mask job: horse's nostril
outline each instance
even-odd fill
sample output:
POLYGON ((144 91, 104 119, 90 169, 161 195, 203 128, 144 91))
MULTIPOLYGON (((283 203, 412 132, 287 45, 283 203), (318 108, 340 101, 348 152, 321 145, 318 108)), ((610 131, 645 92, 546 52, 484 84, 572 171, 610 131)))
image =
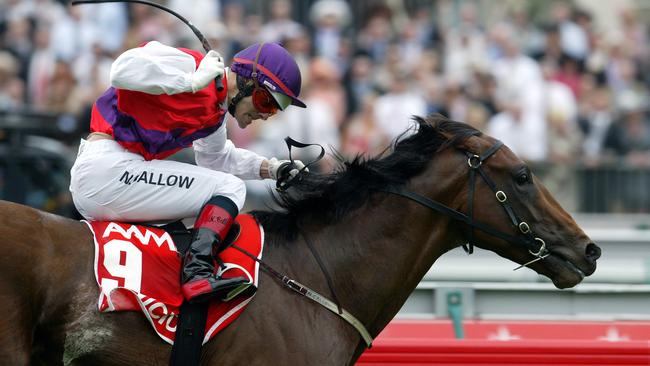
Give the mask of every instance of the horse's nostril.
POLYGON ((593 243, 591 243, 586 246, 586 250, 585 252, 586 258, 592 262, 595 262, 601 255, 601 250, 598 246, 593 243))

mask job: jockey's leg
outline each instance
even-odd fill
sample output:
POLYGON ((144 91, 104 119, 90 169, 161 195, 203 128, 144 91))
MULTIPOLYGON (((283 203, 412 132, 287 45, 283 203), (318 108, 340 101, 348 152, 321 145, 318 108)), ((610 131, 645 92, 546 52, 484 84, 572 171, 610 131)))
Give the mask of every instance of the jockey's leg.
POLYGON ((76 207, 86 219, 93 220, 164 223, 184 218, 195 218, 203 206, 212 198, 219 195, 229 198, 241 209, 245 203, 246 189, 243 181, 233 175, 185 163, 168 160, 156 160, 146 161, 140 156, 127 151, 113 140, 99 140, 82 144, 84 152, 72 169, 71 189, 76 207))
POLYGON ((195 302, 205 301, 211 298, 218 298, 224 300, 229 300, 250 286, 249 280, 245 277, 227 278, 221 278, 215 274, 214 259, 234 220, 238 213, 238 207, 233 201, 223 196, 216 196, 206 203, 201 210, 195 223, 193 238, 190 247, 183 260, 182 283, 182 291, 184 296, 188 301, 195 302))

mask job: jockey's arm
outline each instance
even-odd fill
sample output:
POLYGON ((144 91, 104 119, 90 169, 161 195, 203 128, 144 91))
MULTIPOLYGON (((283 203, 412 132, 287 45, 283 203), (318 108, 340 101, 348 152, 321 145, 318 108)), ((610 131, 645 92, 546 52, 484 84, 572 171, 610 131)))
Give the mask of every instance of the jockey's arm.
POLYGON ((197 78, 205 78, 206 83, 213 79, 214 75, 203 76, 201 72, 197 72, 201 67, 197 68, 195 60, 192 56, 176 48, 164 45, 153 40, 142 47, 130 49, 121 54, 111 65, 110 76, 111 87, 143 92, 156 95, 165 94, 171 95, 186 92, 194 92, 197 87, 197 78))
POLYGON ((262 176, 261 171, 262 164, 267 162, 266 158, 246 149, 235 147, 233 143, 227 137, 225 124, 212 134, 204 138, 196 140, 193 143, 195 154, 195 158, 197 165, 203 167, 232 174, 242 179, 247 180, 267 178, 267 176, 262 176))

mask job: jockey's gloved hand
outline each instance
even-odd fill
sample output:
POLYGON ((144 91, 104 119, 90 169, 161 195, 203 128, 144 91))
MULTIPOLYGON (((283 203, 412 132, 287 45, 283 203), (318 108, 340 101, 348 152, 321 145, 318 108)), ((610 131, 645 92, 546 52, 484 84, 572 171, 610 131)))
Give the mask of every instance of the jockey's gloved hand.
POLYGON ((291 180, 302 171, 305 172, 309 172, 309 170, 302 161, 298 160, 294 160, 293 163, 289 160, 279 160, 275 158, 268 159, 268 174, 272 179, 277 180, 291 180), (304 168, 306 169, 302 170, 304 168))
POLYGON ((225 65, 223 59, 219 53, 211 49, 205 56, 192 76, 191 85, 192 91, 195 92, 204 88, 212 81, 224 74, 225 65))

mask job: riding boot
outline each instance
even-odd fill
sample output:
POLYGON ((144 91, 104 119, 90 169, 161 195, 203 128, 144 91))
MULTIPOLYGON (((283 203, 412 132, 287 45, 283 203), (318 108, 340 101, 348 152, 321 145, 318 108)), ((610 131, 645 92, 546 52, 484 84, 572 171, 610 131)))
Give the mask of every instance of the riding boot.
POLYGON ((238 212, 237 206, 228 198, 221 196, 216 196, 203 206, 194 226, 192 242, 183 260, 182 279, 182 292, 187 301, 195 303, 217 298, 223 301, 228 301, 248 288, 251 284, 247 278, 241 277, 224 279, 215 274, 214 256, 218 254, 229 230, 238 212))

